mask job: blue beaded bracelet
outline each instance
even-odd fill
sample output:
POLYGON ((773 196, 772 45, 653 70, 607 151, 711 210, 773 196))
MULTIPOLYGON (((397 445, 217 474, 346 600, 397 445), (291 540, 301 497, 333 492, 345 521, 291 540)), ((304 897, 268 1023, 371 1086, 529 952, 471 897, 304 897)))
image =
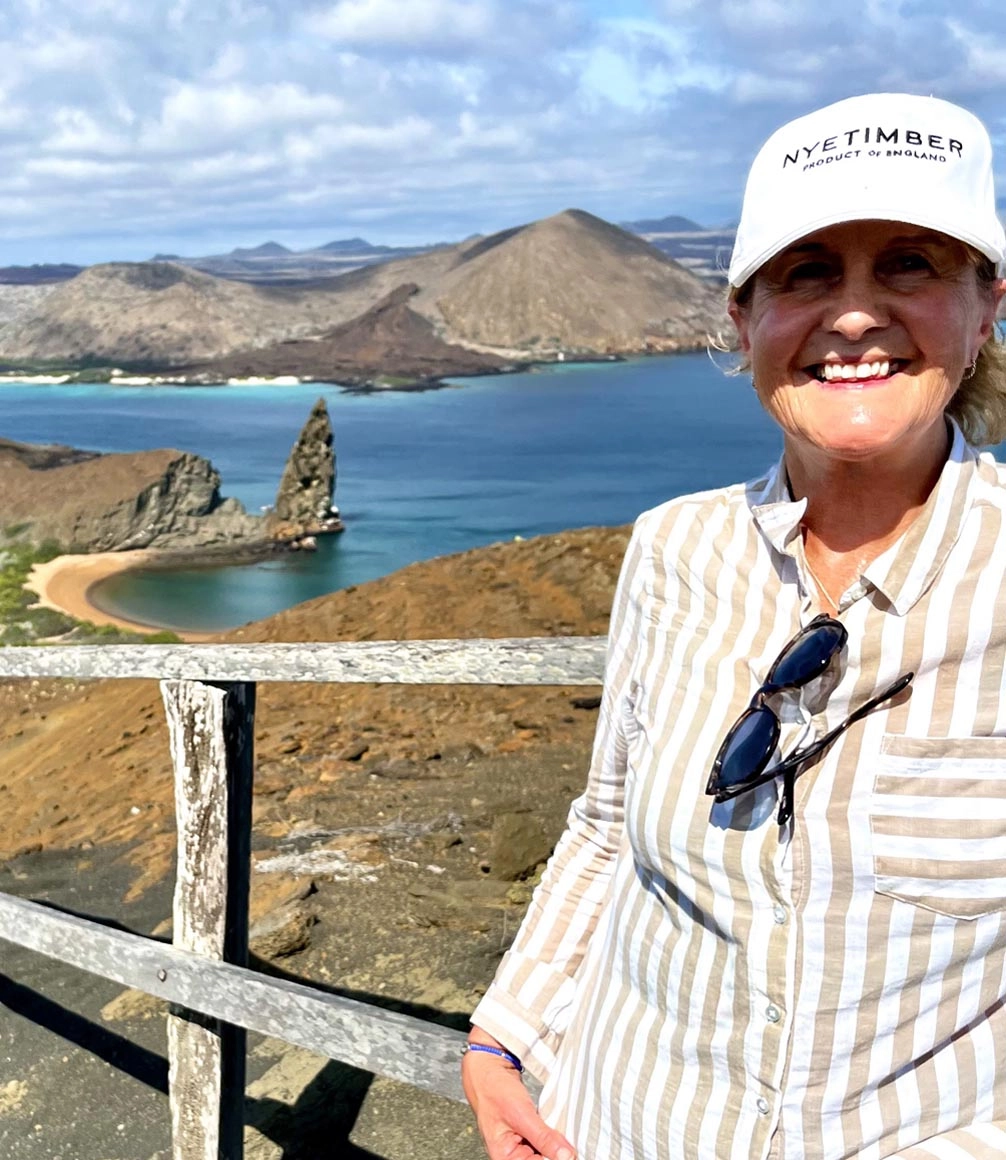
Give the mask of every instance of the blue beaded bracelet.
POLYGON ((519 1072, 523 1072, 524 1068, 519 1058, 512 1053, 503 1048, 499 1048, 488 1045, 473 1043, 469 1043, 462 1050, 462 1054, 472 1051, 488 1053, 496 1055, 506 1059, 519 1072))

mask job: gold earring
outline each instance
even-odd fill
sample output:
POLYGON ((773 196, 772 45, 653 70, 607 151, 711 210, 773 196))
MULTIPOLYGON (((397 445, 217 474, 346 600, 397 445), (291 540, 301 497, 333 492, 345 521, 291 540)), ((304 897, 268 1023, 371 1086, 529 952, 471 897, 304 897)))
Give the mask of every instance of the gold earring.
POLYGON ((970 380, 976 372, 978 355, 977 354, 962 376, 962 382, 970 380))

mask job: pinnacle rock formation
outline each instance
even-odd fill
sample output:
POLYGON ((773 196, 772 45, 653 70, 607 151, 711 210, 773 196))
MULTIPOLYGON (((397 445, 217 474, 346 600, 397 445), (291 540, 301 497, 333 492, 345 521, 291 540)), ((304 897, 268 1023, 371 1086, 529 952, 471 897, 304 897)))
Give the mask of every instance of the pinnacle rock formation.
POLYGON ((323 532, 342 531, 342 525, 333 502, 336 477, 336 468, 332 429, 324 398, 318 398, 291 452, 282 475, 271 518, 272 531, 275 538, 294 541, 323 532))

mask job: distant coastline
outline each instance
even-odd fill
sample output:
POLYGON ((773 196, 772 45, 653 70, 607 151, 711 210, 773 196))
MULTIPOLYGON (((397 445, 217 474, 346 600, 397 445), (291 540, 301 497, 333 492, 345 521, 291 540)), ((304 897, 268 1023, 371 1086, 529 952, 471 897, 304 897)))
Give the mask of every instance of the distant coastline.
POLYGON ((31 367, 22 370, 6 367, 0 370, 0 386, 8 383, 45 386, 104 385, 128 387, 227 387, 330 385, 347 394, 376 394, 400 392, 419 392, 460 387, 455 379, 492 377, 526 373, 553 367, 620 363, 632 358, 658 358, 700 352, 708 348, 708 340, 680 344, 676 349, 596 354, 561 351, 558 356, 530 359, 502 366, 478 369, 462 368, 427 377, 380 375, 367 378, 322 378, 315 375, 282 375, 214 376, 202 371, 190 374, 166 369, 142 373, 130 369, 96 367, 91 370, 76 368, 47 372, 31 367))

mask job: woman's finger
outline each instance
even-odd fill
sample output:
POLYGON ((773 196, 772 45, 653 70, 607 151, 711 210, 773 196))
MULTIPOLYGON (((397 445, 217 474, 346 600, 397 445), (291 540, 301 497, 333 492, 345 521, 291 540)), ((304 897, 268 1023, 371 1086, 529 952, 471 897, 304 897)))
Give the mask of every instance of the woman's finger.
POLYGON ((575 1151, 567 1139, 558 1131, 549 1127, 539 1114, 533 1100, 528 1096, 526 1102, 517 1103, 512 1109, 511 1118, 512 1127, 534 1148, 532 1155, 539 1155, 549 1160, 575 1160, 575 1151))
POLYGON ((574 1160, 575 1151, 564 1137, 545 1123, 516 1071, 508 1065, 501 1065, 489 1059, 470 1061, 466 1060, 464 1075, 466 1092, 474 1111, 490 1160, 574 1160))

